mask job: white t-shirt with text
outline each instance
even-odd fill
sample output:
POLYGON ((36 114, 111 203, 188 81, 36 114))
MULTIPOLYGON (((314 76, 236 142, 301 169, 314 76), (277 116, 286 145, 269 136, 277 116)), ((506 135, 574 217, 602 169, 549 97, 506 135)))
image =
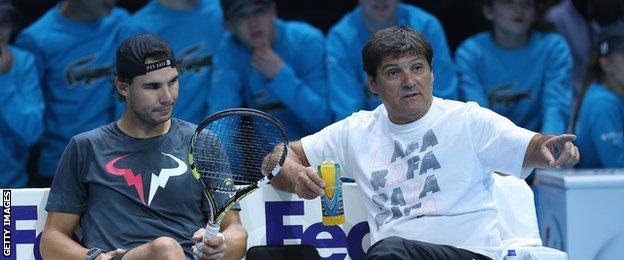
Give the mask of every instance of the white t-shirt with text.
POLYGON ((527 147, 535 133, 517 126, 507 119, 472 102, 465 103, 434 98, 431 108, 421 119, 407 124, 399 125, 392 123, 383 104, 372 111, 361 111, 329 126, 317 133, 303 138, 302 143, 306 157, 312 166, 318 166, 325 157, 341 164, 343 176, 355 178, 365 199, 371 233, 371 243, 392 236, 438 244, 452 245, 499 259, 501 239, 497 226, 497 213, 492 191, 493 179, 491 175, 492 171, 499 171, 520 177, 530 169, 521 168, 527 147))

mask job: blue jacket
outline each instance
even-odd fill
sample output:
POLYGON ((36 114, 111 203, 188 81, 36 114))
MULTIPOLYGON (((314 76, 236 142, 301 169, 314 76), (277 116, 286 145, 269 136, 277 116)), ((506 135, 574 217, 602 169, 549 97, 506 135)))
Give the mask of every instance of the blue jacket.
POLYGON ((227 108, 245 106, 265 111, 273 115, 284 124, 289 139, 296 139, 319 130, 330 122, 331 116, 326 97, 327 86, 326 81, 324 37, 321 31, 307 24, 298 22, 285 22, 276 18, 275 23, 276 41, 272 49, 284 60, 284 66, 272 80, 268 80, 250 64, 252 50, 229 33, 224 38, 215 56, 212 80, 211 96, 216 98, 210 105, 210 111, 214 112, 227 108))
MULTIPOLYGON (((381 103, 380 99, 369 91, 368 86, 367 76, 363 68, 362 51, 365 44, 371 34, 364 24, 362 7, 358 7, 345 15, 336 25, 329 30, 327 38, 328 72, 330 88, 329 98, 336 121, 342 119, 360 110, 371 110, 375 108, 381 103)), ((415 6, 400 3, 397 8, 397 25, 406 25, 420 31, 430 42, 434 52, 432 68, 435 76, 433 94, 438 97, 449 99, 457 99, 457 78, 444 31, 442 26, 436 17, 415 6)))
POLYGON ((15 188, 26 187, 28 176, 24 168, 29 156, 29 149, 39 138, 43 130, 43 120, 44 104, 39 79, 37 75, 34 56, 27 52, 10 46, 13 57, 13 64, 11 70, 5 75, 0 74, 0 125, 0 168, 2 172, 0 176, 0 188, 15 188))
POLYGON ((182 64, 178 67, 180 73, 179 82, 180 86, 179 93, 173 112, 174 117, 197 124, 208 116, 208 105, 214 97, 208 97, 208 91, 210 84, 210 77, 213 55, 224 33, 222 23, 223 15, 218 1, 200 0, 196 9, 188 11, 179 11, 170 9, 162 5, 159 0, 153 0, 134 14, 122 25, 120 42, 131 36, 142 33, 154 33, 164 38, 172 47, 176 56, 176 60, 182 64))
POLYGON ((129 15, 124 9, 115 8, 107 17, 88 23, 71 21, 60 13, 60 3, 19 34, 17 41, 17 45, 31 52, 35 55, 38 74, 40 78, 46 106, 44 121, 45 129, 41 141, 41 151, 38 160, 38 174, 45 177, 53 176, 62 153, 72 136, 95 128, 113 121, 116 103, 114 96, 116 92, 111 81, 114 69, 115 54, 117 47, 115 38, 118 25, 129 15))
POLYGON ((609 90, 599 83, 594 82, 587 91, 581 105, 575 131, 577 137, 576 141, 581 157, 577 167, 582 168, 624 168, 624 96, 620 96, 609 90))
POLYGON ((569 49, 564 39, 557 34, 532 31, 527 43, 520 48, 511 50, 500 47, 493 41, 493 36, 491 32, 483 32, 475 35, 463 42, 457 50, 455 58, 460 77, 460 94, 465 101, 476 101, 480 106, 488 108, 508 118, 517 125, 531 130, 549 134, 560 134, 565 132, 571 107, 572 92, 571 73, 572 61, 569 49))

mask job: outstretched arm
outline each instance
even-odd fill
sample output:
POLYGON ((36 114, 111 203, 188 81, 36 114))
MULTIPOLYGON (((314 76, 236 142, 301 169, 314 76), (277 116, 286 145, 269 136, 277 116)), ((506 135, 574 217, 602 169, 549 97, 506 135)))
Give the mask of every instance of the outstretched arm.
POLYGON ((316 169, 311 167, 306 156, 305 155, 301 141, 290 142, 288 150, 287 157, 279 174, 271 180, 271 184, 277 189, 297 194, 300 198, 311 199, 323 195, 324 191, 323 190, 324 184, 321 177, 317 173, 316 169))
POLYGON ((555 136, 549 136, 537 134, 531 139, 526 151, 523 163, 523 167, 547 168, 564 168, 571 167, 577 163, 578 163, 580 156, 578 148, 571 142, 575 140, 576 136, 571 134, 566 134, 555 136))

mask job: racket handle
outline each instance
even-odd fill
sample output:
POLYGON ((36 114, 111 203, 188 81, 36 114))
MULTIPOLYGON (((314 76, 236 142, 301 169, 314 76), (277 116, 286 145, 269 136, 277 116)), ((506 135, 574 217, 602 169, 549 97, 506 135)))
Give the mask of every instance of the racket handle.
MULTIPOLYGON (((203 239, 204 242, 214 237, 219 233, 220 227, 219 223, 215 221, 209 221, 206 226, 205 231, 205 233, 203 239)), ((201 250, 204 245, 202 241, 196 241, 193 250, 194 254, 194 259, 198 259, 202 257, 201 250)))
POLYGON ((206 226, 205 230, 206 230, 204 237, 204 240, 208 240, 214 237, 219 233, 220 227, 219 223, 215 221, 209 221, 206 226))

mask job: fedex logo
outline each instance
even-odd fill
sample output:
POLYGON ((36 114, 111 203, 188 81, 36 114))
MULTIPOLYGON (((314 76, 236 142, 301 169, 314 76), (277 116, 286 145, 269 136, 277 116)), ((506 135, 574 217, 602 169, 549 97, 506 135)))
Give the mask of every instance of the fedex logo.
POLYGON ((41 236, 36 234, 36 230, 32 229, 20 229, 16 222, 19 221, 37 221, 38 218, 36 205, 21 205, 19 206, 11 205, 11 190, 4 190, 3 193, 3 217, 3 250, 2 259, 20 259, 31 258, 33 257, 38 260, 42 259, 39 249, 39 247, 41 236), (26 246, 27 249, 29 245, 33 247, 31 251, 19 247, 26 246))
MULTIPOLYGON (((320 221, 311 225, 304 230, 302 225, 288 225, 284 224, 283 216, 301 216, 305 215, 304 208, 304 201, 275 201, 273 202, 265 202, 266 222, 266 240, 267 245, 283 245, 285 239, 300 239, 302 244, 309 244, 319 249, 328 248, 347 248, 348 256, 352 259, 363 259, 365 254, 362 244, 364 236, 370 232, 367 221, 360 222, 353 226, 348 232, 337 226, 324 226, 320 221), (317 238, 317 236, 324 232, 330 233, 331 238, 317 238)), ((347 254, 343 253, 333 253, 328 257, 322 259, 339 260, 347 258, 347 254)))

